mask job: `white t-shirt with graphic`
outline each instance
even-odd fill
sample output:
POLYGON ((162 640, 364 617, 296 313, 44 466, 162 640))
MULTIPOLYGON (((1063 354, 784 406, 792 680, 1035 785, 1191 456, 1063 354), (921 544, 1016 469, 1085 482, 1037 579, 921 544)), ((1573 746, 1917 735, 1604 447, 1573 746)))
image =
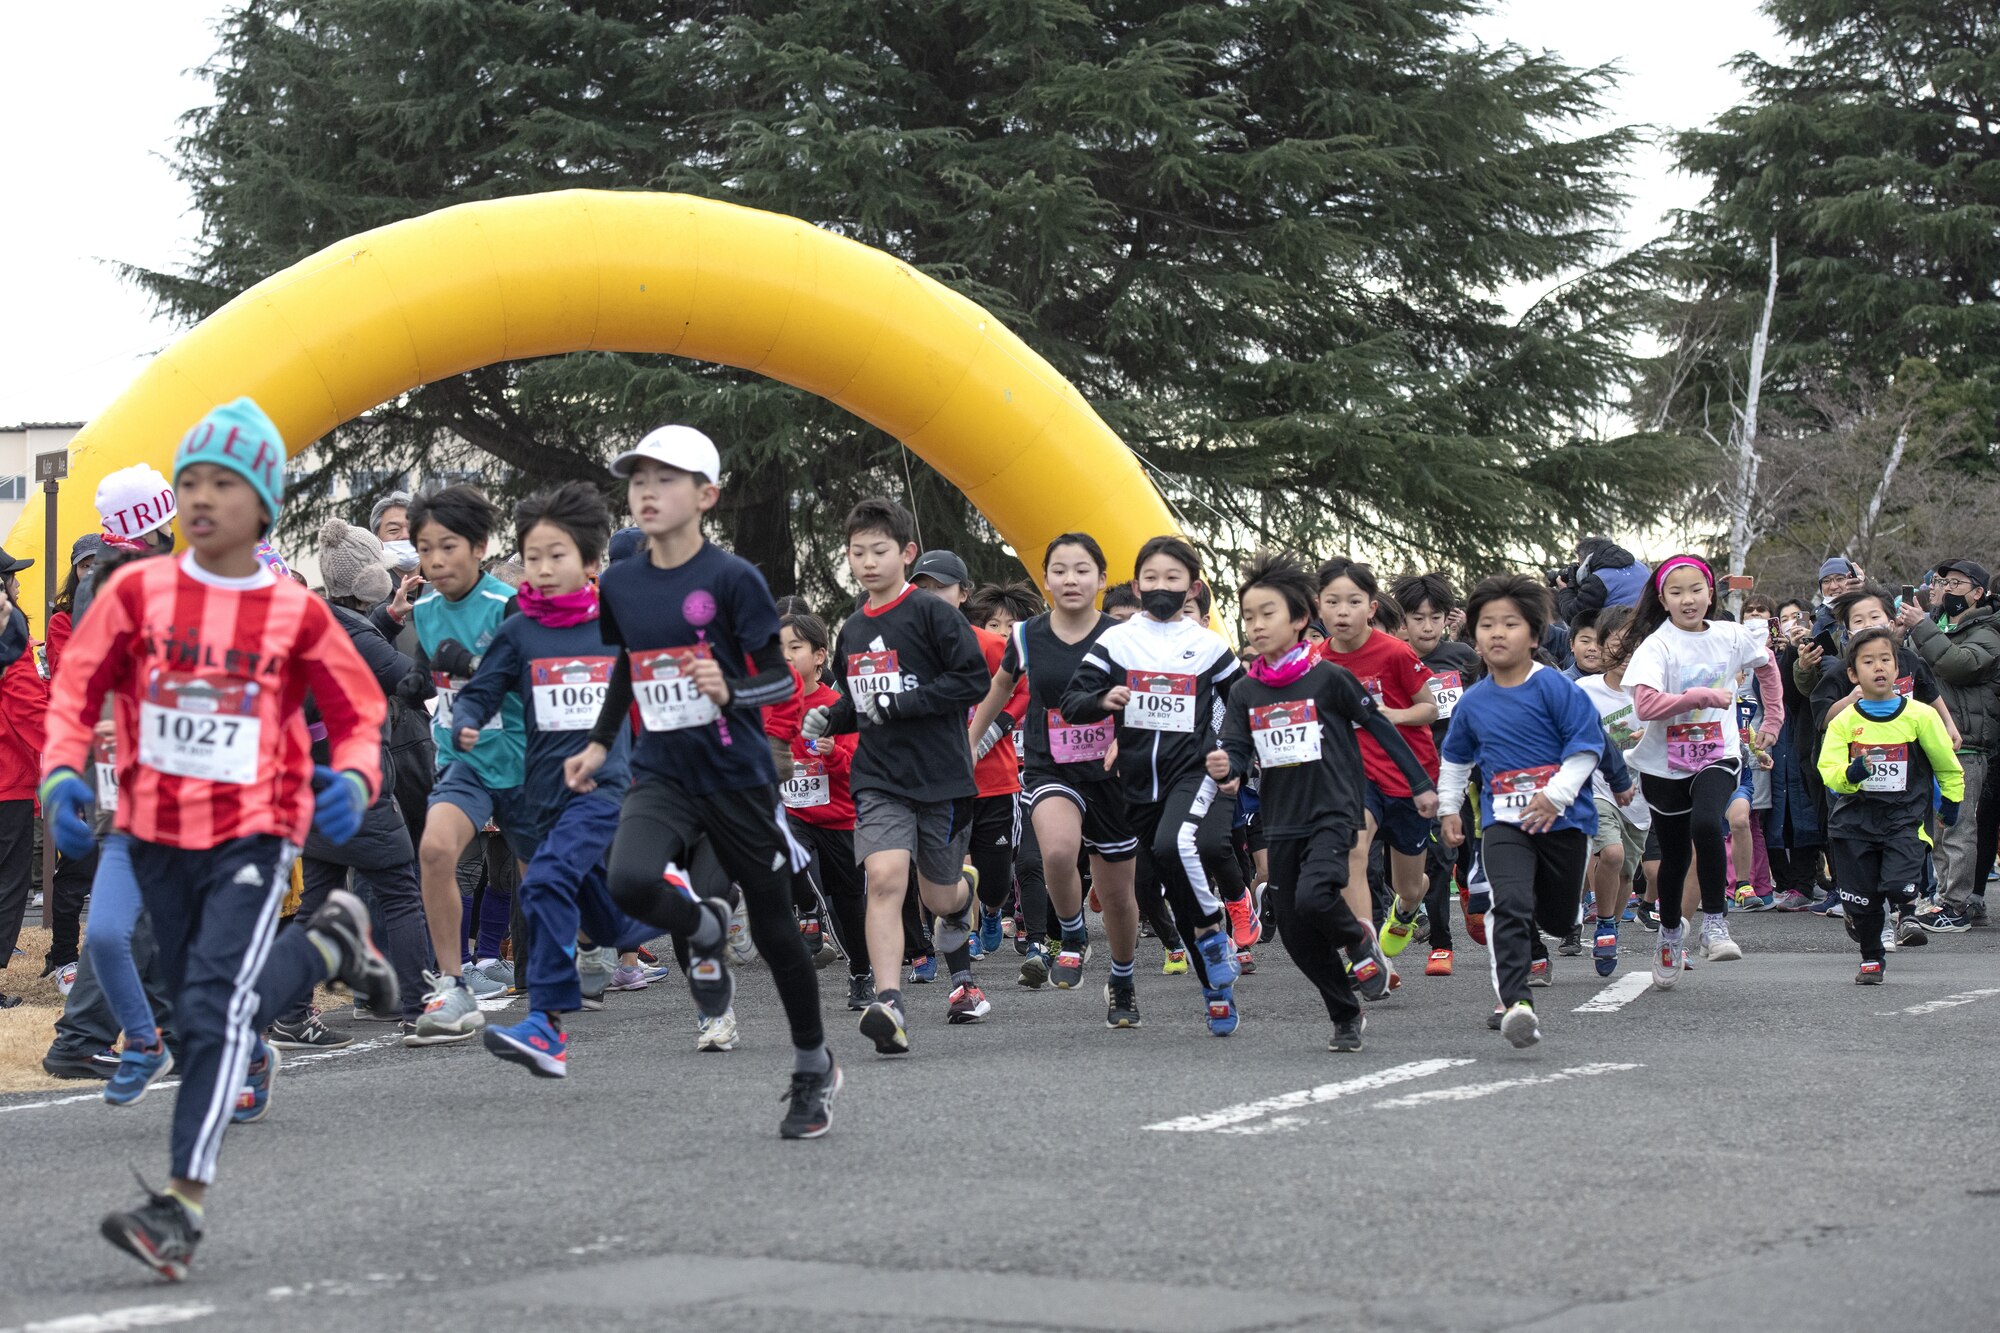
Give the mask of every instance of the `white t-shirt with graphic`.
POLYGON ((1767 639, 1730 622, 1708 622, 1702 632, 1688 632, 1668 622, 1648 636, 1635 652, 1621 680, 1625 691, 1635 694, 1640 685, 1671 695, 1698 688, 1722 689, 1732 700, 1723 708, 1697 709, 1648 723, 1628 761, 1640 771, 1658 777, 1689 778, 1702 769, 1740 756, 1734 700, 1739 673, 1770 662, 1767 639))
MULTIPOLYGON (((1631 696, 1622 689, 1613 689, 1601 674, 1581 677, 1577 683, 1593 703, 1612 743, 1619 747, 1621 754, 1630 766, 1632 749, 1637 745, 1647 725, 1636 717, 1631 696)), ((1637 789, 1636 780, 1632 803, 1618 811, 1626 823, 1638 830, 1648 830, 1651 820, 1650 809, 1637 789)), ((1615 804, 1615 796, 1601 768, 1592 771, 1593 796, 1615 804)))

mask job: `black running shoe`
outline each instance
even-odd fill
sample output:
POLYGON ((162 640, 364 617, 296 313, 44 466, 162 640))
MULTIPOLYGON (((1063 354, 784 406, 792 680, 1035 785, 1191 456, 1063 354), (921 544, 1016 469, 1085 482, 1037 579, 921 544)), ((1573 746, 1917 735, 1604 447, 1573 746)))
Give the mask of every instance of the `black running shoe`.
POLYGON ((1558 953, 1563 956, 1580 956, 1583 948, 1580 937, 1580 927, 1573 926, 1563 939, 1558 948, 1558 953))
POLYGON ((848 1011, 857 1012, 865 1011, 874 1000, 875 990, 871 973, 865 973, 858 976, 850 975, 847 999, 848 1011))
POLYGON ((373 941, 368 912, 362 901, 347 889, 334 889, 307 928, 334 945, 342 960, 330 980, 342 982, 370 1008, 386 1013, 400 1012, 400 994, 395 972, 373 941))
POLYGON ((726 962, 728 926, 731 918, 730 907, 720 899, 710 898, 702 901, 701 909, 715 919, 720 928, 713 953, 703 953, 690 943, 688 978, 691 993, 701 1018, 720 1019, 732 1009, 736 978, 726 962))
POLYGON ((1637 919, 1644 930, 1651 932, 1656 932, 1660 930, 1660 919, 1657 904, 1641 900, 1637 910, 1637 919))
POLYGON ((1107 1027, 1114 1029, 1138 1029, 1142 1024, 1136 1001, 1136 988, 1129 979, 1121 985, 1117 980, 1107 982, 1104 993, 1107 1006, 1107 1027))
POLYGON ((782 1138, 794 1140, 819 1138, 827 1133, 831 1123, 831 1104, 844 1085, 844 1076, 839 1066, 830 1059, 827 1073, 793 1072, 788 1090, 783 1099, 789 1104, 779 1131, 782 1138))
POLYGON ((148 1202, 131 1211, 106 1215, 100 1223, 100 1232, 113 1245, 130 1254, 171 1282, 184 1280, 202 1234, 185 1208, 178 1200, 147 1188, 148 1202))
POLYGON ((1353 1019, 1337 1022, 1328 1046, 1329 1051, 1348 1053, 1362 1051, 1366 1020, 1365 1014, 1359 1014, 1353 1019))
POLYGON ((334 1050, 351 1046, 355 1038, 350 1034, 326 1027, 317 1012, 310 1012, 305 1019, 292 1023, 281 1021, 273 1023, 266 1033, 266 1040, 271 1046, 288 1050, 334 1050))

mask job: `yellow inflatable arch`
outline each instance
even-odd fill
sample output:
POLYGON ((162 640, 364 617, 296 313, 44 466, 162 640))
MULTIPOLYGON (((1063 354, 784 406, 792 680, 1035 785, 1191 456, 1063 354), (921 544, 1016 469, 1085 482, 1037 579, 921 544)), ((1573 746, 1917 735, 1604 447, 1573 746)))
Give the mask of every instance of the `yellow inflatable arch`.
MULTIPOLYGON (((415 387, 491 363, 589 350, 671 354, 748 369, 831 400, 903 442, 960 488, 1030 566, 1050 538, 1064 530, 1088 530, 1101 541, 1118 579, 1146 538, 1179 526, 1132 454, 1061 375, 983 309, 889 255, 785 216, 676 194, 564 191, 456 206, 348 238, 255 285, 165 349, 127 390, 77 435, 59 504, 62 545, 98 527, 93 493, 106 473, 142 461, 167 471, 177 439, 213 405, 247 394, 263 405, 295 452, 344 422, 415 387)), ((32 502, 5 544, 23 557, 43 554, 44 505, 32 502)), ((41 561, 21 595, 39 627, 41 561)))

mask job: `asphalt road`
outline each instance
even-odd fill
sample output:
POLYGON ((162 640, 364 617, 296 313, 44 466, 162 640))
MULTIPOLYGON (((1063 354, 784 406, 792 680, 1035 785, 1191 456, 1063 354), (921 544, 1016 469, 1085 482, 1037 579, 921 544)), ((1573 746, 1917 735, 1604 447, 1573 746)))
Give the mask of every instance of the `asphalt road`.
MULTIPOLYGON (((944 987, 913 988, 913 1055, 876 1058, 837 1001, 828 1018, 848 1080, 830 1137, 808 1144, 775 1137, 789 1057, 768 976, 749 968, 738 1003, 746 1043, 731 1055, 695 1054, 692 1006, 676 980, 574 1020, 568 1081, 540 1081, 470 1045, 414 1051, 383 1045, 289 1065, 268 1121, 231 1132, 193 1279, 166 1286, 96 1237, 99 1213, 135 1200, 128 1167, 163 1176, 169 1097, 128 1110, 40 1093, 0 1099, 0 1329, 96 1330, 181 1323, 198 1332, 280 1328, 851 1330, 1599 1329, 1994 1330, 2000 1319, 1990 1260, 2000 1242, 2000 931, 1980 931, 1894 954, 1883 988, 1854 986, 1855 958, 1837 922, 1770 914, 1737 921, 1744 962, 1702 966, 1672 995, 1598 980, 1588 959, 1559 960, 1555 987, 1539 994, 1546 1041, 1517 1054, 1483 1024, 1491 1004, 1482 951, 1467 948, 1452 979, 1415 978, 1371 1013, 1365 1053, 1330 1055, 1324 1015, 1274 943, 1239 989, 1244 1027, 1226 1041, 1208 1037, 1192 980, 1159 977, 1157 948, 1143 942, 1139 1032, 1103 1028, 1100 960, 1080 992, 1019 991, 1008 966, 983 968, 996 1013, 983 1026, 946 1028, 944 987)), ((1644 965, 1650 937, 1629 925, 1620 976, 1644 965)))

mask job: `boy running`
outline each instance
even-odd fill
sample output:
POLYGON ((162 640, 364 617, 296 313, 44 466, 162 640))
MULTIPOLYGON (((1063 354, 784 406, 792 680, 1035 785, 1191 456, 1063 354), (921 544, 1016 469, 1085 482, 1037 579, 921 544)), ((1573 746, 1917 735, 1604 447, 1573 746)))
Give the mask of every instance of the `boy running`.
POLYGON ((104 699, 113 699, 119 793, 116 828, 126 836, 181 1041, 168 1188, 134 1210, 104 1217, 102 1235, 164 1276, 182 1280, 202 1235, 205 1198, 227 1124, 257 1120, 267 1112, 281 1059, 257 1034, 325 979, 340 979, 380 1013, 397 1011, 395 974, 371 941, 366 908, 348 891, 335 889, 307 927, 273 938, 294 860, 310 826, 337 844, 351 838, 380 787, 380 733, 387 706, 372 676, 325 604, 256 556, 283 504, 286 453, 278 430, 252 400, 244 398, 212 410, 178 445, 172 470, 187 555, 134 563, 105 584, 68 647, 69 668, 54 680, 40 795, 59 849, 76 857, 93 851, 86 813, 94 792, 83 778, 104 699), (309 690, 318 703, 334 767, 313 766, 303 708, 309 690))
POLYGON ((849 779, 857 809, 855 856, 866 872, 868 948, 878 992, 860 1019, 860 1029, 883 1055, 907 1053, 909 1044, 899 980, 905 943, 903 908, 914 863, 921 903, 938 917, 934 945, 945 958, 953 981, 946 1012, 951 1025, 981 1021, 991 1006, 974 979, 968 946, 977 894, 964 869, 976 786, 966 728, 968 714, 986 693, 990 676, 973 629, 950 604, 912 584, 905 573, 916 556, 914 517, 898 503, 880 498, 861 501, 847 516, 848 561, 867 601, 840 626, 834 658, 843 696, 808 713, 802 731, 811 741, 860 731, 849 779))
POLYGON ((756 949, 768 964, 790 1027, 795 1056, 781 1136, 793 1139, 824 1136, 844 1077, 825 1047, 816 974, 791 912, 791 878, 808 860, 787 827, 760 709, 790 701, 795 683, 780 646, 777 608, 761 574, 751 564, 704 541, 700 521, 719 502, 719 453, 706 434, 672 424, 655 430, 611 463, 614 475, 628 480, 628 504, 647 542, 643 555, 614 562, 599 581, 601 641, 617 646, 617 664, 587 745, 565 762, 565 781, 573 792, 590 793, 638 703, 642 728, 609 862, 609 890, 621 911, 687 942, 689 986, 702 1019, 719 1020, 730 1012, 735 982, 725 960, 730 909, 721 899, 696 897, 687 872, 697 840, 705 837, 723 871, 741 888, 756 949))
MULTIPOLYGON (((1438 713, 1430 728, 1434 744, 1441 744, 1458 700, 1483 672, 1477 654, 1470 646, 1449 636, 1448 627, 1457 608, 1453 587, 1446 576, 1436 572, 1399 577, 1391 585, 1391 597, 1404 614, 1403 637, 1431 673, 1431 689, 1438 713)), ((1461 880, 1470 877, 1470 848, 1453 849, 1445 847, 1435 828, 1426 853, 1427 891, 1423 906, 1430 928, 1430 950, 1424 971, 1427 976, 1452 976, 1455 954, 1450 919, 1451 888, 1455 873, 1461 880)), ((1474 936, 1476 943, 1485 943, 1483 927, 1474 936)))

